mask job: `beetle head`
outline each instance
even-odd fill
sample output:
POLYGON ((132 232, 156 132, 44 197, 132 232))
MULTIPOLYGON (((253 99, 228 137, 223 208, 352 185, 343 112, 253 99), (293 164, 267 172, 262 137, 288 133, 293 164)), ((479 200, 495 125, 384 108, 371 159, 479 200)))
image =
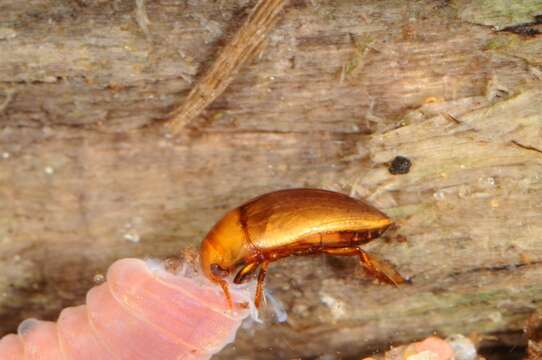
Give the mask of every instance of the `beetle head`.
POLYGON ((239 220, 239 211, 235 210, 230 212, 215 225, 203 240, 200 251, 200 259, 202 268, 206 276, 210 279, 217 282, 222 278, 226 277, 234 271, 238 263, 247 255, 250 248, 241 224, 239 220))
POLYGON ((228 276, 230 272, 230 267, 227 260, 224 257, 222 249, 217 249, 214 245, 212 241, 208 241, 209 235, 202 244, 200 252, 200 256, 202 268, 204 272, 207 277, 213 280, 220 278, 223 278, 228 276))

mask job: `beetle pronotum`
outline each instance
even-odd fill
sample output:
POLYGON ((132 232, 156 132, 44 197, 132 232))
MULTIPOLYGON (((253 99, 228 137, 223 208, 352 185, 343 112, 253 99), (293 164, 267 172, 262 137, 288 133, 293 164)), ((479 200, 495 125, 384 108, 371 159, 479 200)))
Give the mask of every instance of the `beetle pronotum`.
POLYGON ((406 281, 393 267, 364 251, 360 246, 380 236, 392 223, 385 214, 364 202, 336 192, 317 189, 292 189, 273 192, 259 196, 228 212, 210 231, 201 244, 200 255, 202 269, 207 276, 222 287, 228 303, 232 306, 227 283, 225 278, 238 269, 233 282, 237 284, 244 282, 259 269, 257 289, 255 299, 256 307, 260 304, 265 276, 270 263, 284 257, 291 255, 306 255, 322 253, 343 256, 358 256, 365 270, 382 281, 394 284, 400 284, 406 281))

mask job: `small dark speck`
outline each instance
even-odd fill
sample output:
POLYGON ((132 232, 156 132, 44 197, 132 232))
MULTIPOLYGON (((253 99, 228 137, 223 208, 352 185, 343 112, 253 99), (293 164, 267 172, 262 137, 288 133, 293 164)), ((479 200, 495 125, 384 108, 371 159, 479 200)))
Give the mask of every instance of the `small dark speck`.
POLYGON ((401 243, 407 242, 408 241, 407 237, 401 234, 400 234, 396 236, 396 241, 400 242, 401 243))
POLYGON ((396 156, 392 161, 388 169, 391 175, 407 174, 409 172, 412 165, 412 162, 408 158, 401 156, 396 156))

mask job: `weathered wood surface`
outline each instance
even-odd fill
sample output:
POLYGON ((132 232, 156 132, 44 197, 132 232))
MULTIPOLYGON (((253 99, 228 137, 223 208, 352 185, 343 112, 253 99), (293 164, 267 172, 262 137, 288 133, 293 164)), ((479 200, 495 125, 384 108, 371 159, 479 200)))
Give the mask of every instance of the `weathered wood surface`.
POLYGON ((169 137, 156 122, 177 106, 253 4, 247 1, 61 1, 41 0, 18 2, 0 0, 0 331, 12 331, 25 316, 54 318, 61 307, 80 302, 95 274, 103 272, 114 259, 127 256, 166 256, 196 245, 207 230, 224 211, 259 193, 286 187, 312 186, 338 190, 364 197, 394 217, 401 226, 371 249, 394 262, 404 274, 413 276, 414 286, 397 289, 374 284, 362 275, 353 260, 324 257, 287 259, 272 266, 267 286, 283 303, 290 314, 287 324, 266 324, 243 331, 220 358, 266 359, 339 353, 344 357, 434 333, 519 331, 525 319, 542 302, 542 101, 542 36, 524 29, 540 30, 541 1, 492 2, 444 1, 294 1, 270 35, 264 49, 217 100, 181 136, 169 137), (390 175, 385 164, 398 154, 410 158, 414 164, 408 175, 390 175), (395 242, 396 235, 406 236, 407 242, 395 242), (440 115, 450 112, 458 122, 440 115))

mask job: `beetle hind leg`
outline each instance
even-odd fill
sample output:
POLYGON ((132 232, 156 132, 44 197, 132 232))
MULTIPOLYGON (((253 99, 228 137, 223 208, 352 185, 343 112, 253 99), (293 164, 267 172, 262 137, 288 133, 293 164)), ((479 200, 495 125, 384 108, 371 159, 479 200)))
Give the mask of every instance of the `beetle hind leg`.
POLYGON ((366 272, 378 279, 384 282, 397 286, 400 284, 408 282, 387 260, 381 259, 374 255, 370 255, 361 249, 360 250, 359 258, 366 272))
POLYGON ((266 261, 261 264, 261 267, 258 276, 258 280, 255 298, 255 304, 256 308, 259 308, 263 294, 264 281, 269 263, 269 262, 266 261))
POLYGON ((322 252, 332 255, 343 256, 358 256, 361 264, 365 271, 370 275, 384 282, 396 285, 407 282, 407 280, 400 275, 398 271, 393 268, 393 266, 386 261, 379 258, 373 255, 370 255, 359 247, 347 247, 345 248, 341 248, 323 249, 322 252))

